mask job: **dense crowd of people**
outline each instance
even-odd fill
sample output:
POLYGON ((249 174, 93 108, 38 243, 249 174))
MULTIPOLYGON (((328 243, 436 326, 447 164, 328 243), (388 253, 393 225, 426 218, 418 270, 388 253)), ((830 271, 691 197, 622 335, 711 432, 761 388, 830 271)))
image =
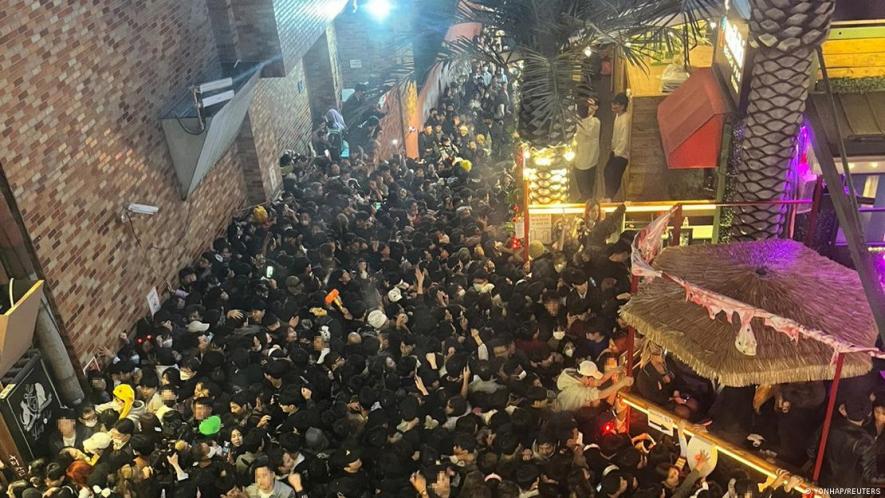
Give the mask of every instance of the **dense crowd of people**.
MULTIPOLYGON (((360 131, 362 142, 342 155, 341 138, 328 139, 329 129, 345 133, 345 118, 334 109, 327 114, 326 131, 314 135, 317 159, 285 154, 280 163, 289 169, 281 199, 238 218, 193 265, 179 271, 180 285, 154 316, 139 322, 135 337, 122 336, 119 352, 107 351, 105 368, 91 373, 88 400, 59 415, 44 458, 30 464, 28 478, 9 485, 9 497, 244 497, 255 498, 400 496, 405 497, 750 497, 789 493, 794 481, 785 475, 760 492, 759 480, 729 462, 687 458, 684 434, 653 438, 636 423, 628 434, 615 395, 634 382, 623 371, 626 334, 616 313, 629 296, 629 234, 617 237, 615 218, 600 219, 598 208, 590 206, 576 244, 554 252, 535 242, 528 247, 529 261, 506 226, 512 217, 510 171, 493 159, 507 156, 511 84, 503 70, 475 65, 447 92, 419 137, 421 159, 371 160, 371 132, 360 131)), ((649 345, 635 386, 644 396, 698 421, 704 395, 663 351, 649 345)), ((801 410, 811 394, 785 393, 777 398, 801 410)), ((846 420, 853 421, 864 408, 851 405, 846 420)), ((360 125, 377 126, 378 115, 369 115, 360 125)))

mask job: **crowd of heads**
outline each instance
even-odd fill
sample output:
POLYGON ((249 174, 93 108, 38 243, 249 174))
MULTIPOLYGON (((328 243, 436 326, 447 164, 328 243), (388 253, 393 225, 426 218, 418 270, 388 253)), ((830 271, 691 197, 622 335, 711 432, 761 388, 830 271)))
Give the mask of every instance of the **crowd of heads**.
POLYGON ((729 481, 734 496, 753 496, 753 481, 738 472, 704 483, 677 462, 681 451, 672 439, 625 434, 613 394, 622 386, 626 333, 616 314, 628 296, 629 234, 619 239, 612 226, 589 216, 578 246, 556 254, 539 244, 524 248, 513 235, 510 166, 467 153, 508 141, 502 129, 510 113, 506 72, 476 65, 447 92, 439 110, 432 113, 418 161, 399 156, 376 162, 357 150, 347 157, 285 155, 280 164, 288 169, 281 198, 238 217, 195 263, 179 271, 179 285, 156 314, 139 322, 134 337, 122 336, 118 353, 107 353, 103 369, 90 372, 87 400, 59 415, 44 458, 30 464, 28 478, 9 487, 10 496, 235 497, 324 497, 403 496, 463 497, 722 496, 729 481), (572 410, 562 406, 583 398, 572 410))

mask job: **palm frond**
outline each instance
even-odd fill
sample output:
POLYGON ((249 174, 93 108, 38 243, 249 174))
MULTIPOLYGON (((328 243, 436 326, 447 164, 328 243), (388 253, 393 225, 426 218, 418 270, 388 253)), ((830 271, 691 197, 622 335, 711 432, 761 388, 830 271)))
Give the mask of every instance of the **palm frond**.
POLYGON ((500 53, 492 47, 483 44, 479 41, 461 37, 452 41, 444 42, 437 57, 438 62, 446 66, 450 66, 477 61, 493 64, 502 67, 506 67, 514 62, 511 53, 500 53))
MULTIPOLYGON (((659 53, 672 53, 681 48, 686 51, 702 34, 701 21, 718 16, 721 0, 471 0, 459 3, 454 13, 454 22, 480 23, 488 33, 503 33, 504 48, 464 38, 442 43, 435 62, 448 66, 477 61, 507 68, 522 67, 519 73, 518 128, 522 137, 545 142, 565 141, 577 118, 576 105, 584 88, 581 82, 587 58, 582 54, 586 47, 612 46, 630 63, 643 67, 659 53)), ((414 61, 398 61, 397 65, 384 69, 381 88, 399 85, 402 80, 414 78, 414 61)), ((418 25, 392 44, 408 44, 406 37, 415 37, 423 27, 418 25)), ((431 30, 441 30, 442 26, 428 26, 431 30)), ((428 8, 432 8, 434 0, 427 0, 428 8)), ((417 24, 432 22, 418 19, 417 24)))

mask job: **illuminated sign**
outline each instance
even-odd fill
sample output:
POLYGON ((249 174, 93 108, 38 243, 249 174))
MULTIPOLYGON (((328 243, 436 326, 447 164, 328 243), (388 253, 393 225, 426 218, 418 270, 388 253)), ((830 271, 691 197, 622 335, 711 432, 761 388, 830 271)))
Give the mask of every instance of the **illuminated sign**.
POLYGON ((727 63, 731 67, 730 82, 735 92, 739 95, 741 87, 741 80, 744 69, 744 64, 747 40, 742 34, 737 26, 727 18, 723 18, 722 25, 724 44, 724 53, 727 63))

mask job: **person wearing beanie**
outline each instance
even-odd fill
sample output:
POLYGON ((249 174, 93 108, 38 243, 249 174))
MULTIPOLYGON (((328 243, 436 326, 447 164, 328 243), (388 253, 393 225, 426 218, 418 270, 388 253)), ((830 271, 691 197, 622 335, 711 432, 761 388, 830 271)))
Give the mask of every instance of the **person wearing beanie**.
POLYGON ((353 496, 358 497, 369 491, 369 481, 368 476, 363 468, 362 451, 354 445, 345 445, 330 456, 329 463, 333 474, 337 476, 332 482, 330 486, 333 493, 339 493, 344 496, 353 496))
POLYGON ((198 428, 200 434, 208 438, 213 438, 219 434, 223 426, 220 416, 212 415, 200 422, 198 428))
POLYGON ((387 326, 389 322, 388 318, 383 311, 379 309, 376 309, 369 312, 367 319, 367 323, 372 326, 375 330, 379 331, 383 329, 387 326))
POLYGON ((111 435, 107 432, 97 432, 83 442, 83 459, 89 464, 94 466, 101 458, 104 453, 111 445, 111 435))
MULTIPOLYGON (((853 487, 862 485, 877 486, 885 486, 885 476, 876 468, 876 440, 863 426, 872 415, 872 403, 868 396, 851 396, 839 408, 839 412, 843 417, 843 423, 833 423, 829 436, 824 457, 824 465, 820 481, 822 485, 836 487, 853 487)), ((810 439, 814 442, 809 451, 809 459, 814 462, 820 436, 810 439)))

